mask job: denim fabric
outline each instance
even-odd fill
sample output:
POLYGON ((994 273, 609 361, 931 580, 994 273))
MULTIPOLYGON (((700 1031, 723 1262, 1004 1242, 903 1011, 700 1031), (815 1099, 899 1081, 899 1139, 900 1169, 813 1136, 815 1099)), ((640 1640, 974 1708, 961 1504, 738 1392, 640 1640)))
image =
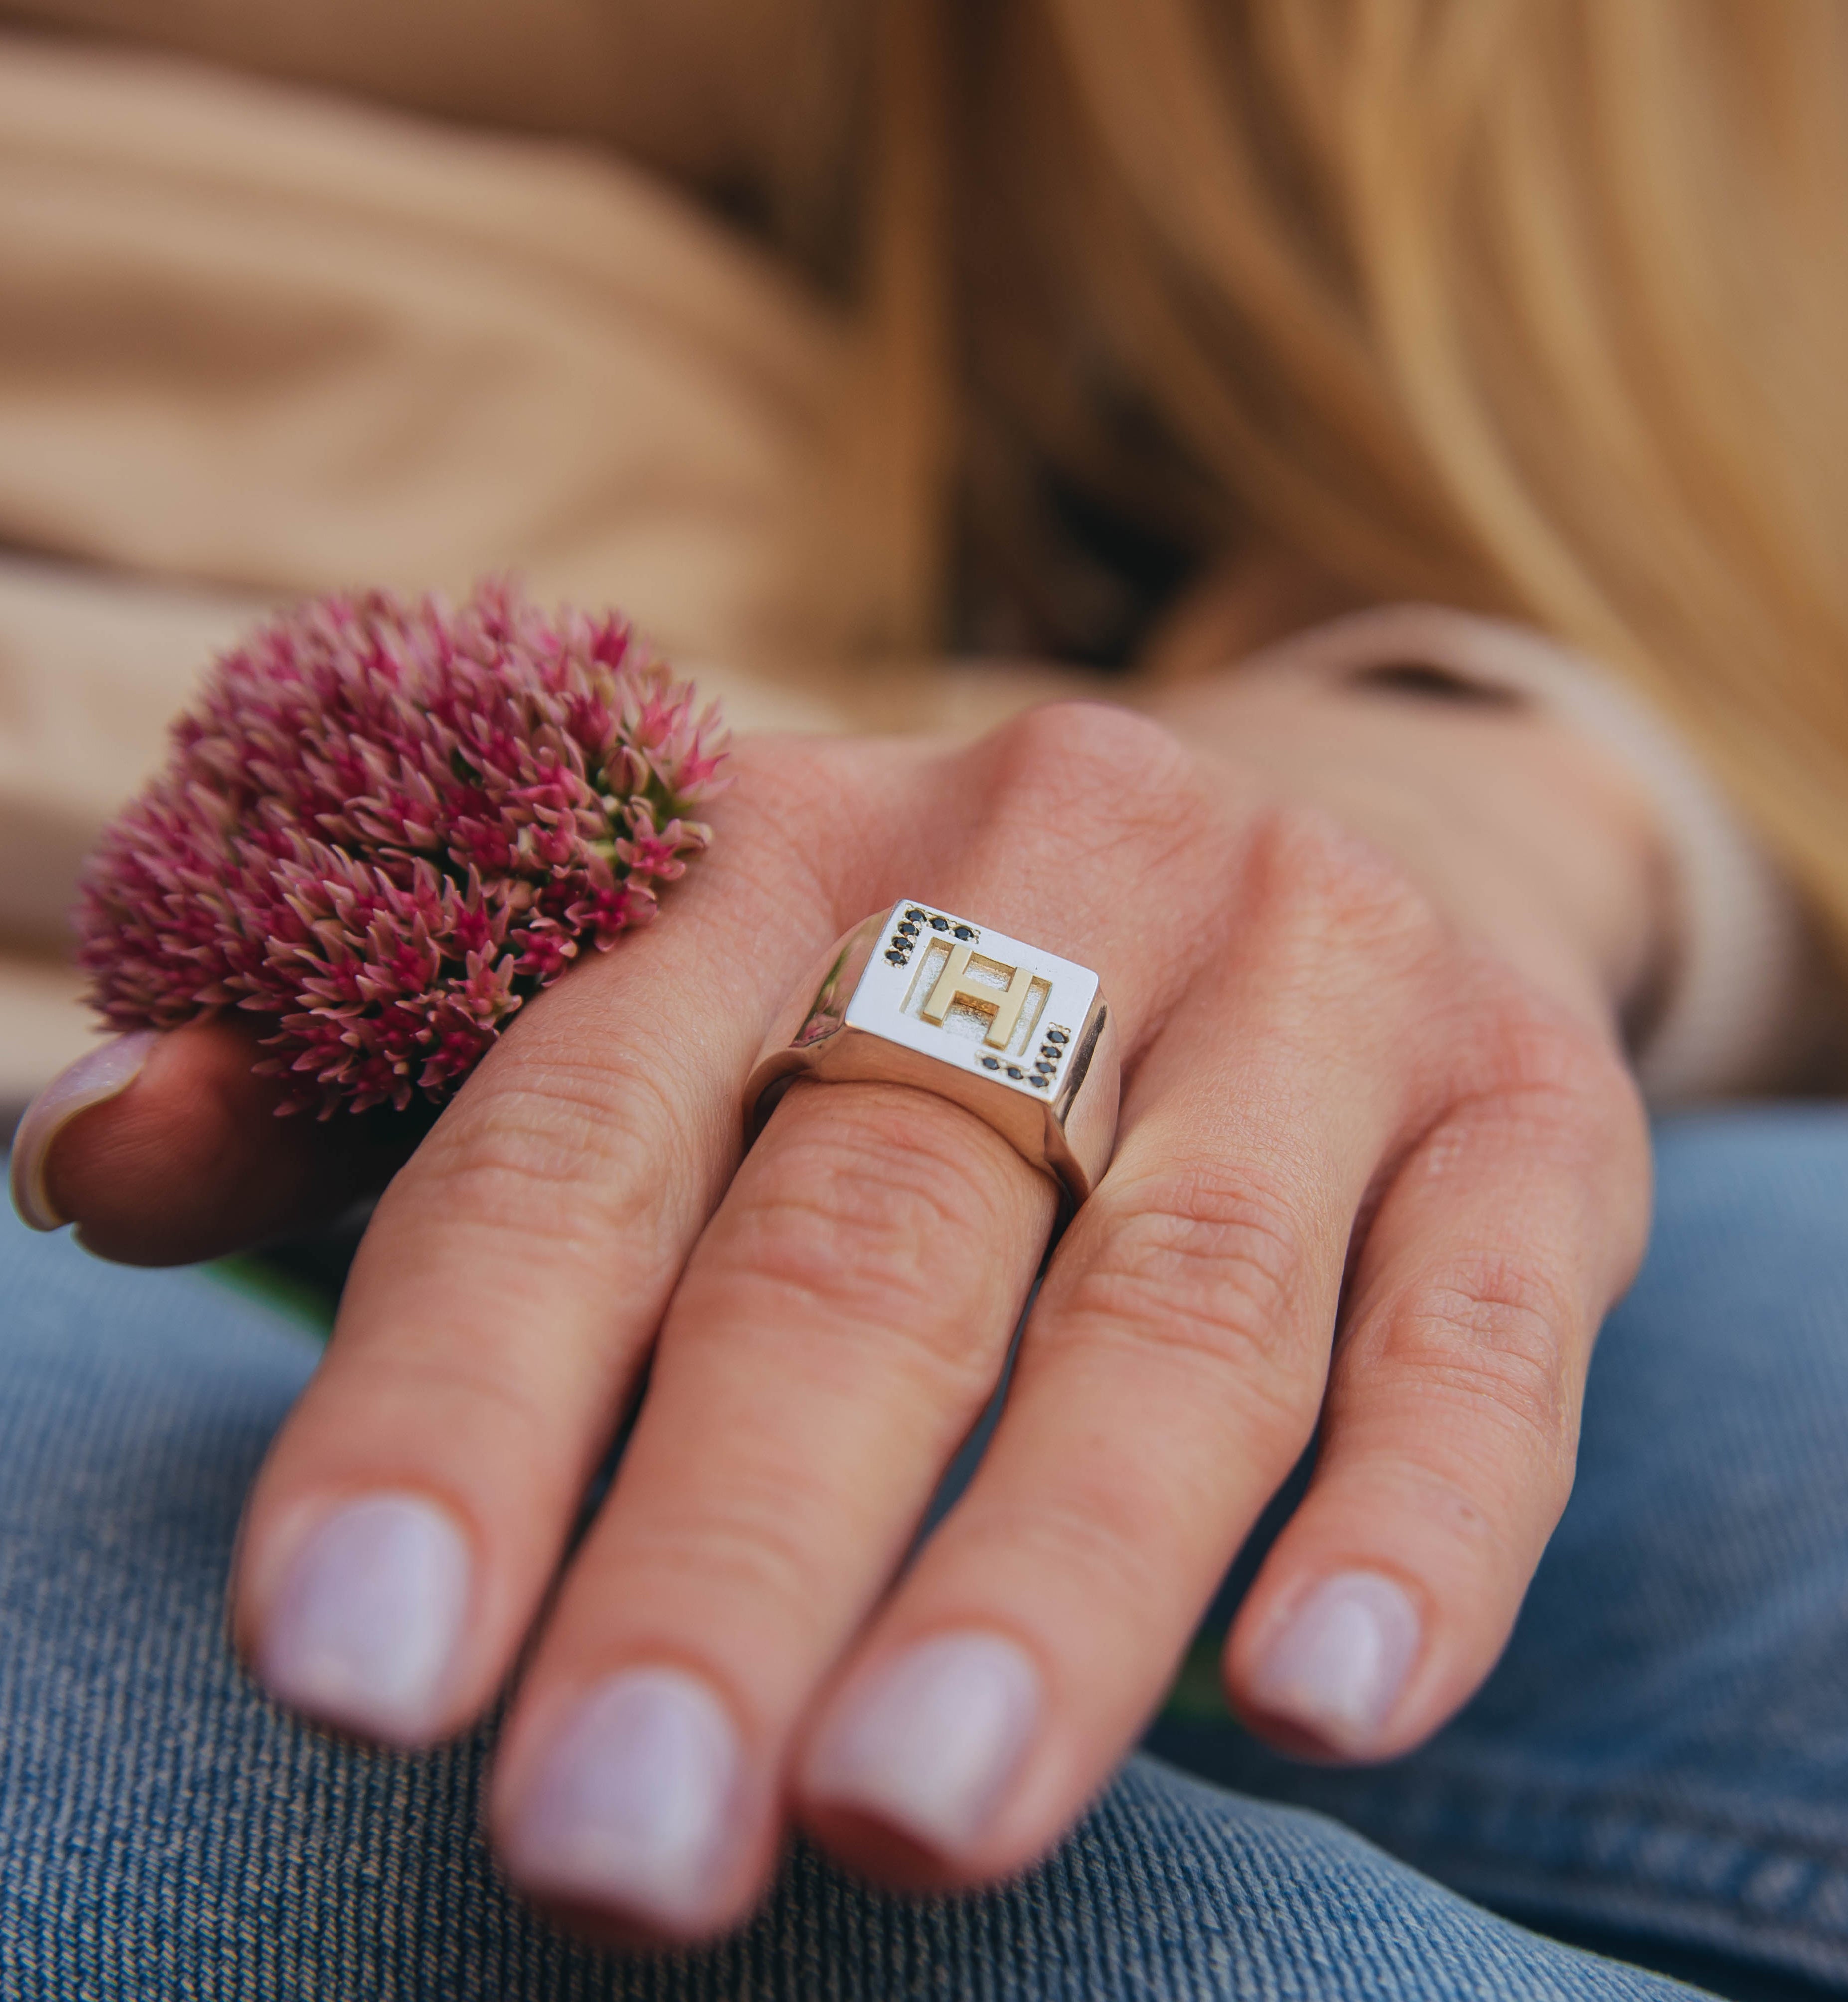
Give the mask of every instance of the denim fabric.
POLYGON ((1840 1643, 1848 1620, 1848 1261, 1839 1246, 1848 1175, 1848 1118, 1785 1114, 1689 1123, 1663 1136, 1661 1226, 1648 1271, 1601 1346, 1578 1491, 1508 1655, 1479 1702, 1424 1753, 1366 1775, 1312 1773, 1268 1757, 1226 1721, 1165 1725, 1163 1748, 1243 1787, 1243 1796, 1138 1758, 1049 1864, 982 1898, 908 1902, 870 1894, 800 1850, 761 1919, 737 1940, 702 1953, 627 1958, 575 1946, 528 1913, 498 1885, 475 1830, 486 1737, 417 1760, 368 1755, 281 1717, 239 1677, 223 1647, 219 1593, 243 1488, 317 1350, 287 1319, 197 1273, 127 1273, 0 1224, 0 1988, 8 2002, 165 2002, 170 1997, 523 2002, 612 1997, 709 2002, 889 2002, 968 1997, 1418 2002, 1599 2002, 1687 1993, 1672 1983, 1544 1940, 1440 1887, 1434 1877, 1553 1926, 1726 1949, 1742 1966, 1794 1966, 1848 1983, 1848 1699, 1840 1643), (1322 1816, 1252 1793, 1334 1807, 1407 1863, 1322 1816))

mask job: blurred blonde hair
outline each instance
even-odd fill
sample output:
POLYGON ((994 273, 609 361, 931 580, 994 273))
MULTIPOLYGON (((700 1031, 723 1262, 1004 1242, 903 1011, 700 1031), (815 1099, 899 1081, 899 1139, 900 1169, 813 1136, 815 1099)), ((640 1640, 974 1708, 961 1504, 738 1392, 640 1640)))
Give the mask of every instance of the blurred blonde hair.
POLYGON ((1832 0, 886 0, 880 206, 870 261, 886 368, 892 628, 917 639, 939 605, 956 519, 1026 569, 1047 546, 1036 468, 1202 560, 1259 536, 1301 553, 1359 593, 1433 598, 1525 617, 1609 661, 1682 720, 1844 942, 1848 942, 1848 9, 1832 0))

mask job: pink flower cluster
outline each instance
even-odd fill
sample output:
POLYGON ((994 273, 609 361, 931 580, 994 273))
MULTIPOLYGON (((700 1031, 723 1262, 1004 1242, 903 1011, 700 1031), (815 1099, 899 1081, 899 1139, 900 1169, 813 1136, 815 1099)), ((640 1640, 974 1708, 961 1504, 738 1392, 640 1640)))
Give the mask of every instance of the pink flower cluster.
POLYGON ((214 1010, 236 1008, 260 1018, 270 1055, 257 1069, 295 1080, 284 1111, 441 1101, 454 1090, 522 1005, 562 972, 587 941, 601 948, 654 915, 657 894, 710 839, 691 811, 716 790, 724 748, 714 711, 695 714, 693 691, 649 657, 621 619, 543 614, 508 585, 487 584, 458 611, 432 599, 409 605, 383 592, 315 602, 274 619, 218 662, 196 706, 176 724, 169 767, 110 828, 87 870, 77 916, 80 964, 92 978, 92 1002, 115 1028, 172 1027, 214 1010))

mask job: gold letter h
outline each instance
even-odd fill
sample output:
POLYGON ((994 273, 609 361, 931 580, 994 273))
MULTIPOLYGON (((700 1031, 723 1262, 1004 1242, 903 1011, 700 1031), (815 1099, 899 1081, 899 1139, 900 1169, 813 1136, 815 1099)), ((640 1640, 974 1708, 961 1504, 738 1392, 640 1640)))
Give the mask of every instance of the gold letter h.
POLYGON ((952 947, 943 970, 922 1008, 922 1019, 940 1027, 957 999, 994 1012, 984 1041, 995 1048, 1005 1048, 1013 1035, 1033 980, 1030 967, 1006 968, 999 961, 985 961, 1010 974, 1009 983, 1005 991, 969 979, 968 970, 973 947, 965 942, 952 947))

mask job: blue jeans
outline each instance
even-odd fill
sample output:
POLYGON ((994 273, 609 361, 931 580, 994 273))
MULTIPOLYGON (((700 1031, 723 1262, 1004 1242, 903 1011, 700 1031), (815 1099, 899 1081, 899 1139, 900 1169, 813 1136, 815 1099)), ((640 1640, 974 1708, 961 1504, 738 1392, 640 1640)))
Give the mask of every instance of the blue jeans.
POLYGON ((204 1273, 129 1273, 0 1223, 0 1997, 145 2002, 183 1997, 521 2002, 614 1997, 703 2002, 897 2002, 897 1998, 1215 1998, 1597 2002, 1689 1993, 1675 1981, 1560 1942, 1589 1939, 1743 1996, 1848 1992, 1848 1114, 1786 1110, 1692 1118, 1661 1132, 1660 1220, 1646 1273, 1606 1327, 1593 1371, 1578 1489, 1501 1665, 1461 1718, 1418 1754, 1369 1772, 1308 1770, 1274 1757, 1202 1705, 1171 1711, 1057 1855, 1016 1884, 977 1898, 910 1901, 870 1893, 798 1847, 765 1910, 744 1934, 707 1951, 652 1958, 608 1955, 563 1939, 499 1884, 476 1829, 490 1732, 417 1759, 371 1755, 298 1725, 242 1680, 225 1650, 219 1596, 243 1489, 317 1352, 309 1335, 204 1273))

